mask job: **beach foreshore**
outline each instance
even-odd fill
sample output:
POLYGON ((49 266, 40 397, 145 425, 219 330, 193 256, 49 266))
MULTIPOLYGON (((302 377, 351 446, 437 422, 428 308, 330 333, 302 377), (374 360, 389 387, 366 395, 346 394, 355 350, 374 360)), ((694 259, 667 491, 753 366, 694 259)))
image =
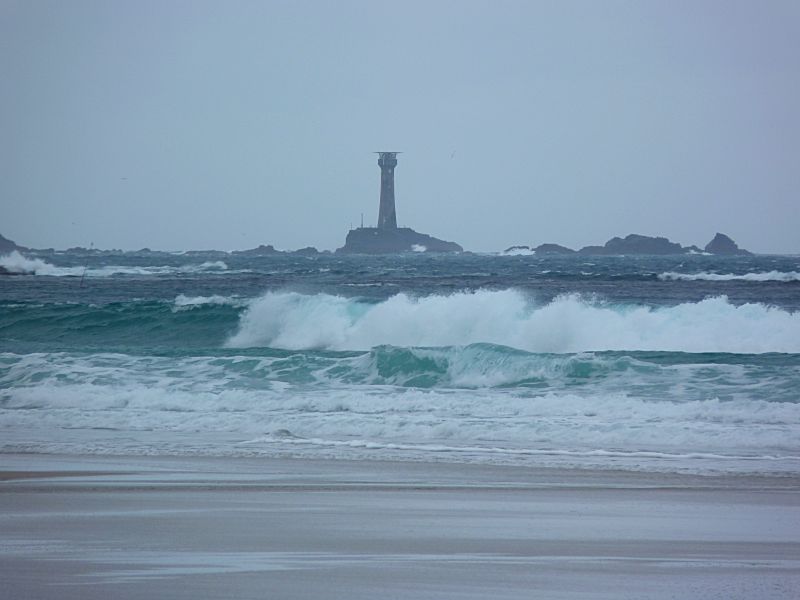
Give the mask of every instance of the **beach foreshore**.
POLYGON ((274 458, 217 458, 23 455, 0 455, 0 574, 3 598, 175 598, 615 598, 797 598, 800 593, 800 478, 739 475, 706 476, 598 470, 542 469, 504 466, 274 458))

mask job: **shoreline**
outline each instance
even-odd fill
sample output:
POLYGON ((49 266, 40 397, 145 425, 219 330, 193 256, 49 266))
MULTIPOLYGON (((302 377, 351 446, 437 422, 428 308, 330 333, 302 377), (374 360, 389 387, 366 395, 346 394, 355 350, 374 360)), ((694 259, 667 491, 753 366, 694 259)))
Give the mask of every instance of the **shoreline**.
POLYGON ((498 482, 498 474, 506 474, 510 481, 540 486, 582 484, 583 488, 607 484, 613 487, 648 487, 648 482, 661 482, 654 487, 672 487, 764 489, 764 482, 770 482, 766 489, 800 489, 800 474, 792 471, 693 471, 678 469, 613 466, 597 468, 591 464, 575 463, 497 463, 403 457, 362 454, 350 456, 289 454, 202 454, 176 453, 170 454, 9 452, 0 454, 0 481, 5 482, 45 479, 102 478, 110 485, 122 485, 125 480, 145 477, 154 483, 168 481, 181 474, 192 473, 202 478, 227 484, 232 478, 266 484, 291 470, 296 478, 315 480, 332 478, 343 479, 356 474, 378 484, 384 473, 393 475, 392 480, 412 485, 435 481, 465 480, 468 476, 495 486, 498 482))
POLYGON ((799 476, 701 475, 438 463, 278 458, 235 458, 0 454, 0 568, 9 597, 70 598, 234 597, 239 598, 374 598, 379 593, 394 598, 527 598, 536 593, 547 598, 794 598, 800 587, 800 482, 799 476))

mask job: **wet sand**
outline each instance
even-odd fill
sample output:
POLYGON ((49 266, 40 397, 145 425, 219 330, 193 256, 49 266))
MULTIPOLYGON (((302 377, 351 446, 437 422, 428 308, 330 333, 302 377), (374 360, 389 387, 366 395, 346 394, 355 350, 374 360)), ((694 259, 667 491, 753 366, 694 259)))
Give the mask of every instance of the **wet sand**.
POLYGON ((800 481, 795 477, 705 476, 440 464, 276 459, 234 459, 1 455, 0 460, 0 570, 4 598, 138 598, 548 598, 692 598, 800 598, 800 481))

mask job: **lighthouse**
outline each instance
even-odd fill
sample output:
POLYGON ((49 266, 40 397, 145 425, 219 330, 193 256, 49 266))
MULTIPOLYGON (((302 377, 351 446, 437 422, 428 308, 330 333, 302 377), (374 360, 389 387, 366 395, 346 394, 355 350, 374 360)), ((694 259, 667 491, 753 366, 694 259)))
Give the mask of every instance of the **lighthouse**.
POLYGON ((400 152, 376 152, 379 156, 378 160, 378 164, 381 170, 381 181, 379 211, 377 229, 397 229, 397 224, 395 204, 394 183, 394 170, 397 164, 397 160, 396 156, 400 152))
POLYGON ((376 227, 364 227, 362 214, 362 227, 351 228, 347 235, 344 246, 336 250, 336 254, 389 254, 417 252, 451 253, 464 251, 460 244, 439 239, 424 233, 420 233, 408 227, 397 227, 394 186, 394 171, 397 164, 397 151, 383 151, 378 153, 378 164, 381 170, 381 182, 378 221, 376 227))

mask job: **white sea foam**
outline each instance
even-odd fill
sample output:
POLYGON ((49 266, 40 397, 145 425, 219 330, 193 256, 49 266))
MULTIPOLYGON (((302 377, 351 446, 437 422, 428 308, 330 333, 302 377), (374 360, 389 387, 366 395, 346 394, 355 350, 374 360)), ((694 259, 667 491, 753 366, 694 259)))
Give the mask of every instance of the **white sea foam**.
POLYGON ((181 273, 228 272, 228 265, 222 261, 210 261, 199 264, 195 264, 175 266, 166 265, 158 266, 133 266, 119 265, 59 267, 38 258, 29 258, 16 251, 0 256, 0 266, 12 273, 16 273, 53 276, 92 277, 108 277, 116 275, 149 276, 181 273))
MULTIPOLYGON (((41 448, 58 452, 57 441, 69 439, 72 452, 142 452, 141 436, 161 435, 162 445, 145 450, 149 452, 231 453, 256 451, 260 442, 267 452, 290 447, 319 447, 346 450, 394 451, 400 456, 458 454, 457 460, 482 462, 530 457, 568 456, 577 461, 595 460, 604 465, 609 457, 631 457, 641 461, 708 460, 712 468, 725 469, 729 460, 782 461, 784 470, 800 471, 800 404, 743 398, 723 401, 713 397, 694 400, 644 398, 591 385, 536 394, 524 389, 477 389, 467 394, 453 389, 408 389, 389 386, 348 384, 324 385, 289 384, 272 379, 283 369, 282 359, 265 357, 141 357, 118 354, 75 355, 64 353, 0 354, 4 368, 0 380, 4 390, 0 404, 0 430, 8 433, 0 446, 5 452, 22 449, 8 438, 50 440, 41 448), (114 431, 98 446, 89 431, 114 431), (250 441, 246 449, 231 448, 230 440, 250 441)), ((680 372, 670 371, 679 385, 680 372)))
POLYGON ((185 273, 189 274, 194 273, 213 272, 228 271, 228 266, 222 261, 209 261, 199 264, 193 264, 177 266, 164 265, 160 266, 148 266, 144 267, 132 266, 111 265, 99 267, 91 267, 86 270, 86 277, 107 277, 115 275, 132 275, 136 276, 161 275, 166 275, 180 273, 185 273))
POLYGON ((62 269, 56 267, 51 264, 39 259, 29 258, 15 250, 10 253, 0 256, 0 266, 12 273, 23 274, 50 275, 59 275, 62 269))
POLYGON ((761 304, 732 305, 724 296, 670 307, 652 308, 638 305, 610 306, 574 295, 560 297, 542 306, 519 291, 503 290, 416 298, 400 293, 376 305, 326 294, 309 295, 281 292, 270 292, 251 302, 241 318, 238 332, 228 340, 229 347, 253 347, 264 346, 291 349, 363 350, 386 344, 397 346, 458 346, 486 342, 534 352, 559 353, 610 350, 642 350, 739 353, 800 352, 800 314, 761 304))
POLYGON ((800 455, 786 454, 773 455, 733 454, 720 454, 708 452, 696 452, 632 450, 614 450, 596 449, 592 450, 546 449, 493 446, 464 446, 441 444, 407 444, 375 441, 364 439, 335 440, 320 438, 305 438, 297 436, 286 430, 278 430, 275 434, 242 442, 242 444, 253 444, 266 443, 300 445, 410 451, 425 453, 445 453, 524 456, 566 456, 578 458, 600 457, 607 458, 637 458, 679 460, 709 459, 714 460, 739 460, 743 461, 764 460, 790 461, 800 463, 800 455))
POLYGON ((500 253, 501 256, 531 256, 537 254, 534 250, 528 247, 517 247, 508 249, 500 253))
POLYGON ((200 270, 227 270, 228 266, 225 262, 221 261, 208 261, 199 265, 198 268, 200 270))
POLYGON ((223 296, 219 295, 205 296, 188 296, 181 294, 175 298, 173 308, 175 311, 182 310, 189 310, 200 306, 209 305, 218 305, 241 306, 245 304, 245 300, 236 296, 223 296))
POLYGON ((659 279, 666 281, 671 280, 696 281, 734 281, 767 282, 771 281, 782 282, 793 282, 800 281, 800 271, 785 272, 773 270, 769 272, 749 273, 741 274, 701 272, 691 274, 687 273, 671 272, 666 272, 659 275, 659 279))

